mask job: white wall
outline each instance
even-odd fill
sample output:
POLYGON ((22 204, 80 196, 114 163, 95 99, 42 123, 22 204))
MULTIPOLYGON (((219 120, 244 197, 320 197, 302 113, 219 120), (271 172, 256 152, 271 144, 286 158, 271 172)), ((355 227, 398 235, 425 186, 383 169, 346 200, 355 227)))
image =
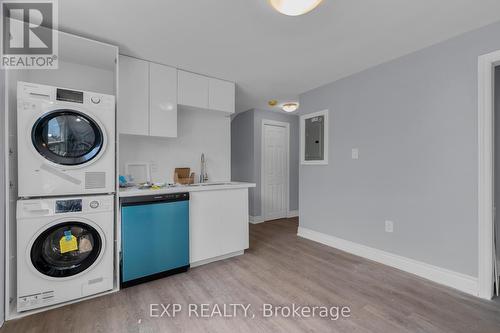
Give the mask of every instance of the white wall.
POLYGON ((205 156, 209 181, 229 181, 231 177, 230 163, 231 155, 230 118, 219 112, 204 110, 196 110, 179 107, 178 114, 178 138, 163 138, 127 135, 120 135, 119 154, 119 160, 120 174, 125 175, 125 162, 150 162, 152 166, 151 177, 154 182, 173 182, 174 168, 179 167, 190 167, 192 172, 196 173, 195 181, 198 181, 200 170, 200 157, 203 152, 205 156))

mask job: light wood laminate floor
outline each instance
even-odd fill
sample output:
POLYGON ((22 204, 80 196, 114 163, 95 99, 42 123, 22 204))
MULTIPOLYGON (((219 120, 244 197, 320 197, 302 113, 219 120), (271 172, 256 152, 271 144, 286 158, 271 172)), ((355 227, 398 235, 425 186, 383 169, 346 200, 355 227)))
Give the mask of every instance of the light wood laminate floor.
POLYGON ((484 301, 389 267, 354 256, 296 236, 298 221, 294 219, 284 219, 250 226, 251 238, 250 249, 242 256, 191 269, 188 273, 181 274, 126 289, 114 294, 71 305, 6 323, 0 333, 13 332, 214 332, 438 332, 500 332, 500 302, 484 301), (319 318, 263 318, 259 310, 264 302, 276 305, 309 305, 350 306, 351 317, 335 321, 319 318), (233 303, 251 303, 255 318, 245 318, 241 316, 234 318, 197 319, 189 318, 186 306, 190 303, 228 304, 233 303), (174 318, 150 318, 150 303, 179 303, 184 305, 184 310, 174 318))

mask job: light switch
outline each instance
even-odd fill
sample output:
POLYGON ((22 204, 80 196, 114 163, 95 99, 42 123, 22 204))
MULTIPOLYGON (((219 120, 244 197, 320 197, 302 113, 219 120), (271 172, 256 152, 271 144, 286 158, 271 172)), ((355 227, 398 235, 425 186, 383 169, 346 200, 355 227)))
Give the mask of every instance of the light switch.
POLYGON ((359 149, 357 148, 353 148, 352 151, 352 159, 355 160, 359 159, 359 149))
POLYGON ((150 164, 151 172, 158 172, 158 162, 154 161, 150 161, 150 164))
POLYGON ((394 223, 395 222, 391 221, 386 220, 385 223, 385 231, 389 233, 393 233, 394 231, 394 223))

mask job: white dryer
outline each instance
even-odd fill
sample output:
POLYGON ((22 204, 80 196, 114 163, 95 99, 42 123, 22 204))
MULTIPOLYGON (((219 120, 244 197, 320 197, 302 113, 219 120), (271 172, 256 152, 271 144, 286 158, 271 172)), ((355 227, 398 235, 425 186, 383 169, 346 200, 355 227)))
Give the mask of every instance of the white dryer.
POLYGON ((18 82, 17 101, 18 173, 18 197, 31 197, 115 193, 115 97, 104 94, 72 90, 56 87, 22 82, 18 82))
POLYGON ((20 312, 69 301, 113 289, 114 229, 113 196, 107 196, 99 196, 21 200, 17 201, 17 310, 20 312))

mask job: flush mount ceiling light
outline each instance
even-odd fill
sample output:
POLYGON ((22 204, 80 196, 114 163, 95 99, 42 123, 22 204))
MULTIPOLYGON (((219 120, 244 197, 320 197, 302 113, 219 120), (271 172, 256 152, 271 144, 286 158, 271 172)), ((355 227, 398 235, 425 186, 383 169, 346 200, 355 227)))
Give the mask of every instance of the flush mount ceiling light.
POLYGON ((274 99, 268 101, 268 105, 272 107, 276 106, 278 103, 278 101, 274 99))
POLYGON ((293 112, 297 110, 299 106, 299 104, 294 102, 290 102, 292 103, 287 103, 283 105, 282 106, 282 110, 286 112, 293 112))
POLYGON ((292 16, 297 16, 305 14, 317 7, 323 0, 269 0, 269 2, 274 9, 281 13, 285 15, 292 16))

